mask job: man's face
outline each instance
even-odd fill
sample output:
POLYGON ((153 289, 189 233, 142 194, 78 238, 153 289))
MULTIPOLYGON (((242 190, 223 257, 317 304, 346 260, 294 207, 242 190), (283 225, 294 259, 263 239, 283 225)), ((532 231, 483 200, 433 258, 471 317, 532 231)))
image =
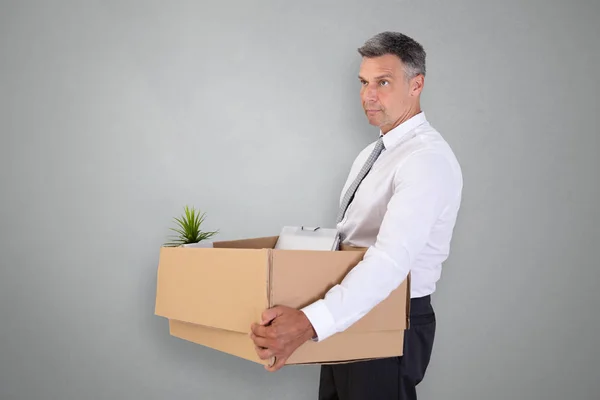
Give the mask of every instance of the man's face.
POLYGON ((406 77, 402 61, 395 55, 387 54, 381 57, 369 58, 364 57, 360 69, 359 77, 361 84, 361 98, 363 107, 370 124, 379 127, 385 133, 409 118, 413 114, 419 111, 419 95, 421 91, 423 82, 422 76, 418 76, 408 81, 406 77))

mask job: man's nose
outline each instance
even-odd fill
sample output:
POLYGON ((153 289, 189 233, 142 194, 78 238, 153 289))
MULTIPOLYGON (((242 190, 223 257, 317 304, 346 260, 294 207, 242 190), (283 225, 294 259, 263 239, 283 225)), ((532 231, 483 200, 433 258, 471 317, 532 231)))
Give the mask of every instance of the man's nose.
POLYGON ((364 92, 364 97, 365 101, 372 102, 376 101, 377 99, 377 90, 375 87, 371 86, 372 87, 367 87, 364 92))

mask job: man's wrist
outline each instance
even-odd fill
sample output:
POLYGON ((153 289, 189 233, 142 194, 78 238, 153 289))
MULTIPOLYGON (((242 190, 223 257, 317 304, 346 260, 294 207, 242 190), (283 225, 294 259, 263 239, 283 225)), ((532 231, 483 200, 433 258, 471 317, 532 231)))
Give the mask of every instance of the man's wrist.
POLYGON ((332 315, 325 304, 324 300, 319 300, 301 309, 303 311, 313 327, 315 334, 312 340, 318 341, 322 341, 333 335, 337 332, 335 321, 332 315))
POLYGON ((300 311, 303 317, 304 325, 304 329, 306 341, 312 340, 316 338, 317 335, 315 330, 312 324, 304 312, 300 311))

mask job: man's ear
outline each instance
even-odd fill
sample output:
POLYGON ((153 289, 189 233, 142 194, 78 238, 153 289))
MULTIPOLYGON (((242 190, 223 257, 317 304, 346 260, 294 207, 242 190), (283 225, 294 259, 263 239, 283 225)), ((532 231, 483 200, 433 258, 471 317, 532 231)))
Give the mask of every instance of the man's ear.
POLYGON ((410 81, 410 95, 413 96, 419 96, 421 93, 423 89, 424 85, 424 76, 421 74, 416 75, 418 76, 413 77, 410 81))

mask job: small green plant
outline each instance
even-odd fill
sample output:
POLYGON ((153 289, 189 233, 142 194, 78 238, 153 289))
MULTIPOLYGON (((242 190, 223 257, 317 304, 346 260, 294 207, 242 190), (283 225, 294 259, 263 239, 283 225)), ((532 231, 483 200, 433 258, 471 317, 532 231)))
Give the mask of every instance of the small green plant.
POLYGON ((200 214, 192 206, 191 210, 188 206, 184 206, 185 213, 183 216, 173 218, 177 223, 177 228, 169 228, 179 234, 177 235, 171 236, 171 241, 164 244, 164 246, 173 247, 179 246, 185 244, 197 243, 203 240, 207 240, 219 232, 217 231, 202 232, 201 225, 205 218, 205 213, 200 214))

